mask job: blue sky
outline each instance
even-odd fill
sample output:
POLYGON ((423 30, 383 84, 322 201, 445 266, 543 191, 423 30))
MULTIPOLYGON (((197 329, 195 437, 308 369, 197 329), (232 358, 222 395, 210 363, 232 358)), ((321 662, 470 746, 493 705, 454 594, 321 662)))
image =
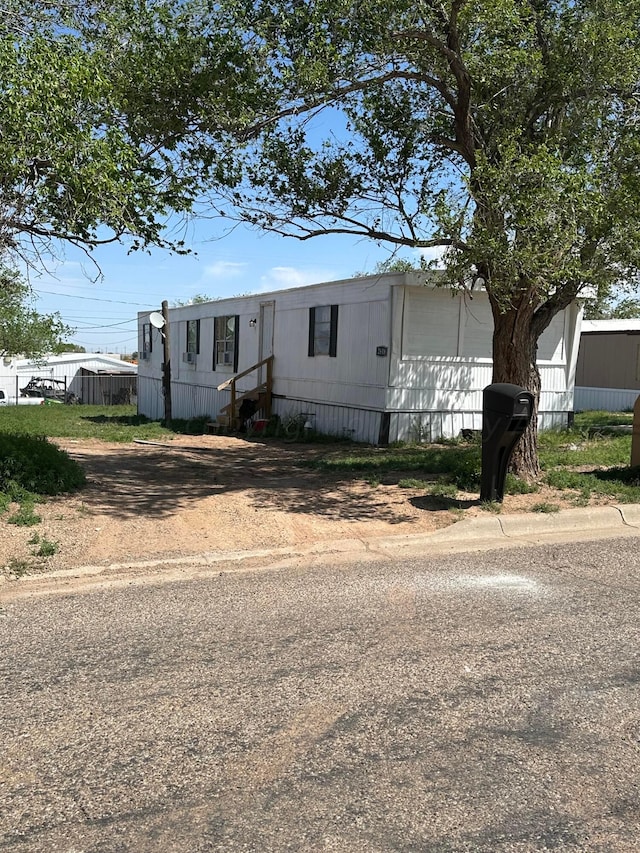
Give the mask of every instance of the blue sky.
MULTIPOLYGON (((181 257, 156 248, 149 254, 139 252, 128 254, 125 245, 100 246, 93 254, 103 276, 95 283, 96 269, 83 253, 71 247, 60 248, 65 256, 56 264, 49 264, 49 272, 29 277, 36 297, 36 309, 42 313, 59 312, 65 322, 77 330, 69 339, 91 351, 129 353, 138 349, 136 322, 137 311, 159 310, 162 300, 185 301, 197 294, 219 297, 276 290, 350 277, 357 271, 372 271, 376 263, 389 257, 390 249, 368 240, 346 236, 319 237, 305 242, 259 232, 240 226, 225 235, 212 219, 190 222, 183 237, 194 254, 181 257)), ((411 251, 404 251, 401 256, 412 258, 411 251)))

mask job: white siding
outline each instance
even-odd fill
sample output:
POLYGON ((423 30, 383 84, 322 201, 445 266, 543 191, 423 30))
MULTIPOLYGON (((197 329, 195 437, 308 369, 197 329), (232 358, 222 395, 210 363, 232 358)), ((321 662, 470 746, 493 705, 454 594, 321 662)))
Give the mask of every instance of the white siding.
POLYGON ((462 312, 464 321, 461 355, 466 358, 491 358, 492 352, 493 320, 491 308, 485 292, 479 292, 472 298, 468 297, 464 299, 462 312))
POLYGON ((566 357, 564 341, 565 329, 565 315, 563 311, 554 317, 548 327, 539 339, 537 356, 538 362, 547 361, 560 362, 564 362, 566 357))
POLYGON ((458 330, 460 310, 460 296, 449 290, 408 287, 405 291, 402 336, 402 359, 454 356, 458 354, 458 330))
MULTIPOLYGON (((176 418, 203 415, 203 407, 215 407, 217 399, 211 390, 231 376, 231 372, 213 369, 214 317, 239 314, 239 373, 259 360, 260 331, 258 325, 250 326, 250 320, 260 319, 260 305, 268 299, 275 303, 274 328, 274 394, 280 397, 349 407, 384 408, 390 357, 376 355, 377 346, 390 347, 390 283, 398 278, 398 274, 328 284, 182 307, 170 310, 171 373, 173 385, 185 384, 202 390, 190 392, 182 390, 172 393, 172 410, 176 418), (338 304, 337 356, 308 356, 309 307, 338 304), (186 348, 186 320, 200 318, 200 351, 194 364, 186 364, 182 358, 186 348)), ((160 380, 163 355, 162 338, 154 331, 152 356, 140 362, 141 386, 150 378, 160 380)), ((239 391, 249 390, 257 384, 258 376, 254 373, 239 381, 239 391)), ((139 411, 145 415, 147 404, 156 410, 147 393, 140 395, 139 411)), ((148 321, 148 315, 140 314, 139 325, 148 321)))
POLYGON ((640 393, 637 389, 621 389, 586 387, 575 386, 574 395, 574 405, 575 411, 619 411, 632 410, 640 393))
MULTIPOLYGON (((453 410, 444 412, 399 412, 391 414, 389 441, 422 442, 431 442, 446 438, 458 438, 462 429, 482 430, 482 411, 465 411, 453 410)), ((538 411, 538 427, 540 431, 567 427, 568 411, 538 411)))
POLYGON ((164 417, 164 397, 163 397, 161 380, 147 377, 142 380, 139 376, 138 383, 138 413, 143 415, 152 420, 162 420, 164 417))
MULTIPOLYGON (((183 307, 170 311, 174 417, 188 418, 206 414, 213 417, 230 398, 214 389, 231 374, 212 370, 213 317, 239 314, 239 373, 259 359, 260 330, 248 322, 260 316, 260 304, 271 299, 274 303, 274 411, 283 416, 297 412, 314 412, 316 428, 339 435, 346 430, 360 440, 377 442, 383 413, 391 413, 390 439, 405 438, 415 429, 433 437, 457 435, 462 428, 481 428, 482 390, 492 382, 491 348, 493 324, 487 295, 483 290, 465 295, 420 284, 416 275, 390 274, 183 307), (309 308, 338 304, 337 356, 308 356, 309 308), (200 354, 195 365, 185 365, 181 356, 186 348, 186 320, 200 317, 200 354)), ((559 422, 572 407, 571 381, 575 364, 576 310, 572 308, 555 319, 539 343, 542 390, 539 419, 542 426, 559 422)), ((162 417, 163 401, 157 390, 141 389, 150 377, 159 388, 163 348, 159 336, 150 359, 140 363, 140 412, 151 417, 162 417)), ((256 376, 241 380, 240 391, 256 385, 256 376)))
MULTIPOLYGON (((453 300, 450 293, 434 291, 428 288, 398 287, 393 300, 393 334, 401 337, 402 346, 394 346, 386 408, 390 411, 418 414, 434 425, 425 427, 426 431, 454 435, 452 423, 462 424, 467 414, 482 413, 482 390, 492 382, 493 367, 491 357, 493 322, 487 294, 482 291, 471 294, 456 294, 453 300), (443 327, 436 331, 429 307, 436 305, 443 327), (420 355, 420 324, 426 324, 422 349, 428 355, 420 355), (433 342, 437 338, 441 354, 433 353, 433 342)), ((542 387, 540 413, 568 412, 571 408, 570 377, 572 365, 567 363, 568 348, 564 344, 564 335, 574 333, 576 317, 574 308, 555 317, 540 341, 539 364, 542 387)), ((405 418, 402 428, 403 433, 408 429, 405 418)))

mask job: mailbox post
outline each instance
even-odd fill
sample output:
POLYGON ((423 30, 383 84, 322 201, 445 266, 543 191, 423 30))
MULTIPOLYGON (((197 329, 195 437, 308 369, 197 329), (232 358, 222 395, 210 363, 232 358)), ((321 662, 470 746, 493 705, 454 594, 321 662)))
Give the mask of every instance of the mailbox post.
POLYGON ((504 486, 509 461, 515 445, 530 423, 534 406, 534 397, 532 393, 519 386, 507 383, 496 383, 486 387, 483 392, 482 461, 481 488, 480 501, 502 502, 504 495, 504 486))

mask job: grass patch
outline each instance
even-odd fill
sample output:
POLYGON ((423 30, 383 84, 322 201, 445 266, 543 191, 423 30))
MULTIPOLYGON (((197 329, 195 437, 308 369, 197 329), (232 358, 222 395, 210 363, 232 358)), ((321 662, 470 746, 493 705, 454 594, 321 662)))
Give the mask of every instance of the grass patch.
POLYGON ((618 412, 598 411, 589 411, 587 412, 576 413, 574 421, 574 429, 585 432, 596 431, 613 427, 628 426, 632 426, 633 416, 633 411, 618 412))
POLYGON ((539 491, 538 485, 534 483, 529 483, 517 477, 512 474, 508 473, 505 479, 505 486, 504 488, 505 494, 515 495, 516 494, 531 494, 539 491))
POLYGON ((172 423, 172 429, 168 429, 160 421, 150 421, 146 417, 137 415, 135 406, 130 405, 116 406, 7 406, 0 409, 0 434, 15 433, 34 436, 60 437, 86 439, 91 438, 114 442, 125 442, 137 439, 149 440, 170 439, 176 434, 204 434, 204 424, 211 419, 207 414, 188 420, 175 419, 172 423))
POLYGON ((531 508, 531 512, 552 514, 560 511, 560 505, 548 502, 541 502, 534 504, 531 508))
MULTIPOLYGON (((615 432, 616 428, 630 426, 632 413, 589 412, 577 415, 572 429, 548 431, 539 434, 539 455, 545 483, 557 490, 571 492, 564 498, 575 506, 587 506, 595 494, 625 502, 640 502, 640 470, 628 468, 631 452, 631 435, 615 432), (591 466, 597 469, 590 473, 579 473, 572 469, 591 466)), ((337 450, 308 463, 314 467, 340 472, 369 472, 371 476, 387 473, 387 481, 397 475, 397 485, 402 488, 423 489, 435 497, 454 498, 459 491, 479 493, 481 476, 481 446, 474 442, 449 441, 431 445, 396 443, 386 448, 352 447, 343 451, 337 450), (440 478, 435 484, 426 477, 440 478)), ((539 484, 526 482, 508 473, 505 484, 505 495, 533 494, 539 491, 539 484)), ((535 507, 537 512, 554 512, 560 507, 542 502, 535 507)), ((501 504, 487 505, 483 509, 496 512, 501 504)))
POLYGON ((450 483, 442 481, 430 485, 427 490, 429 494, 435 497, 450 499, 455 499, 458 493, 458 489, 455 483, 450 483))
POLYGON ((33 504, 23 503, 15 513, 8 517, 7 523, 19 526, 33 526, 39 524, 42 518, 34 512, 33 504))
POLYGON ((28 561, 15 558, 10 558, 6 568, 9 576, 16 578, 22 577, 28 573, 31 569, 31 566, 28 561))
POLYGON ((482 501, 480 504, 480 508, 485 511, 496 514, 501 514, 503 506, 502 503, 495 501, 482 501))
POLYGON ((41 495, 54 495, 75 490, 84 484, 85 476, 82 468, 65 453, 42 437, 16 434, 4 434, 0 443, 0 491, 11 496, 13 500, 23 501, 26 497, 25 492, 41 495))
MULTIPOLYGON (((311 467, 334 472, 372 473, 421 471, 437 475, 446 475, 446 479, 458 489, 465 491, 473 491, 480 488, 480 447, 472 447, 429 445, 404 445, 385 448, 352 448, 347 452, 335 452, 306 463, 311 467)), ((419 478, 403 478, 404 487, 412 487, 422 488, 425 481, 419 478), (412 481, 420 484, 416 486, 407 485, 412 481)))
POLYGON ((597 434, 587 437, 573 429, 564 431, 549 431, 539 434, 539 455, 541 466, 545 471, 558 466, 620 466, 628 463, 631 452, 631 434, 597 434))
POLYGON ((564 470, 560 468, 551 471, 544 477, 548 485, 559 490, 574 490, 580 494, 576 499, 580 501, 580 506, 592 495, 600 495, 614 498, 623 503, 640 503, 640 468, 622 467, 618 467, 605 470, 599 470, 587 473, 564 470))
POLYGON ((403 478, 398 481, 398 486, 401 488, 422 489, 426 489, 431 485, 428 481, 420 479, 414 478, 403 478))

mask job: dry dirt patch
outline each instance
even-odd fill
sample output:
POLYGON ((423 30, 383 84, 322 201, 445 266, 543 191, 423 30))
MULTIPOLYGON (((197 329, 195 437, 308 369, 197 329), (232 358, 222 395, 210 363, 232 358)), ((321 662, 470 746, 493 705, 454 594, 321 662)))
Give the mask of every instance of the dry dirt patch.
MULTIPOLYGON (((89 565, 136 562, 147 559, 180 557, 207 552, 241 551, 303 545, 340 539, 431 532, 460 520, 461 514, 444 509, 436 510, 425 501, 424 490, 399 488, 395 485, 370 485, 360 476, 327 474, 304 466, 304 461, 327 452, 327 446, 263 442, 223 436, 181 436, 165 444, 142 442, 123 445, 92 440, 56 439, 56 443, 84 466, 88 479, 87 487, 74 495, 55 498, 36 508, 43 522, 34 528, 16 527, 1 520, 0 566, 7 566, 11 560, 28 562, 45 571, 89 565), (52 557, 34 559, 33 533, 60 546, 52 557)), ((547 498, 544 492, 531 495, 506 497, 504 511, 518 511, 547 498)), ((477 495, 468 495, 459 501, 466 515, 478 513, 477 495)))

